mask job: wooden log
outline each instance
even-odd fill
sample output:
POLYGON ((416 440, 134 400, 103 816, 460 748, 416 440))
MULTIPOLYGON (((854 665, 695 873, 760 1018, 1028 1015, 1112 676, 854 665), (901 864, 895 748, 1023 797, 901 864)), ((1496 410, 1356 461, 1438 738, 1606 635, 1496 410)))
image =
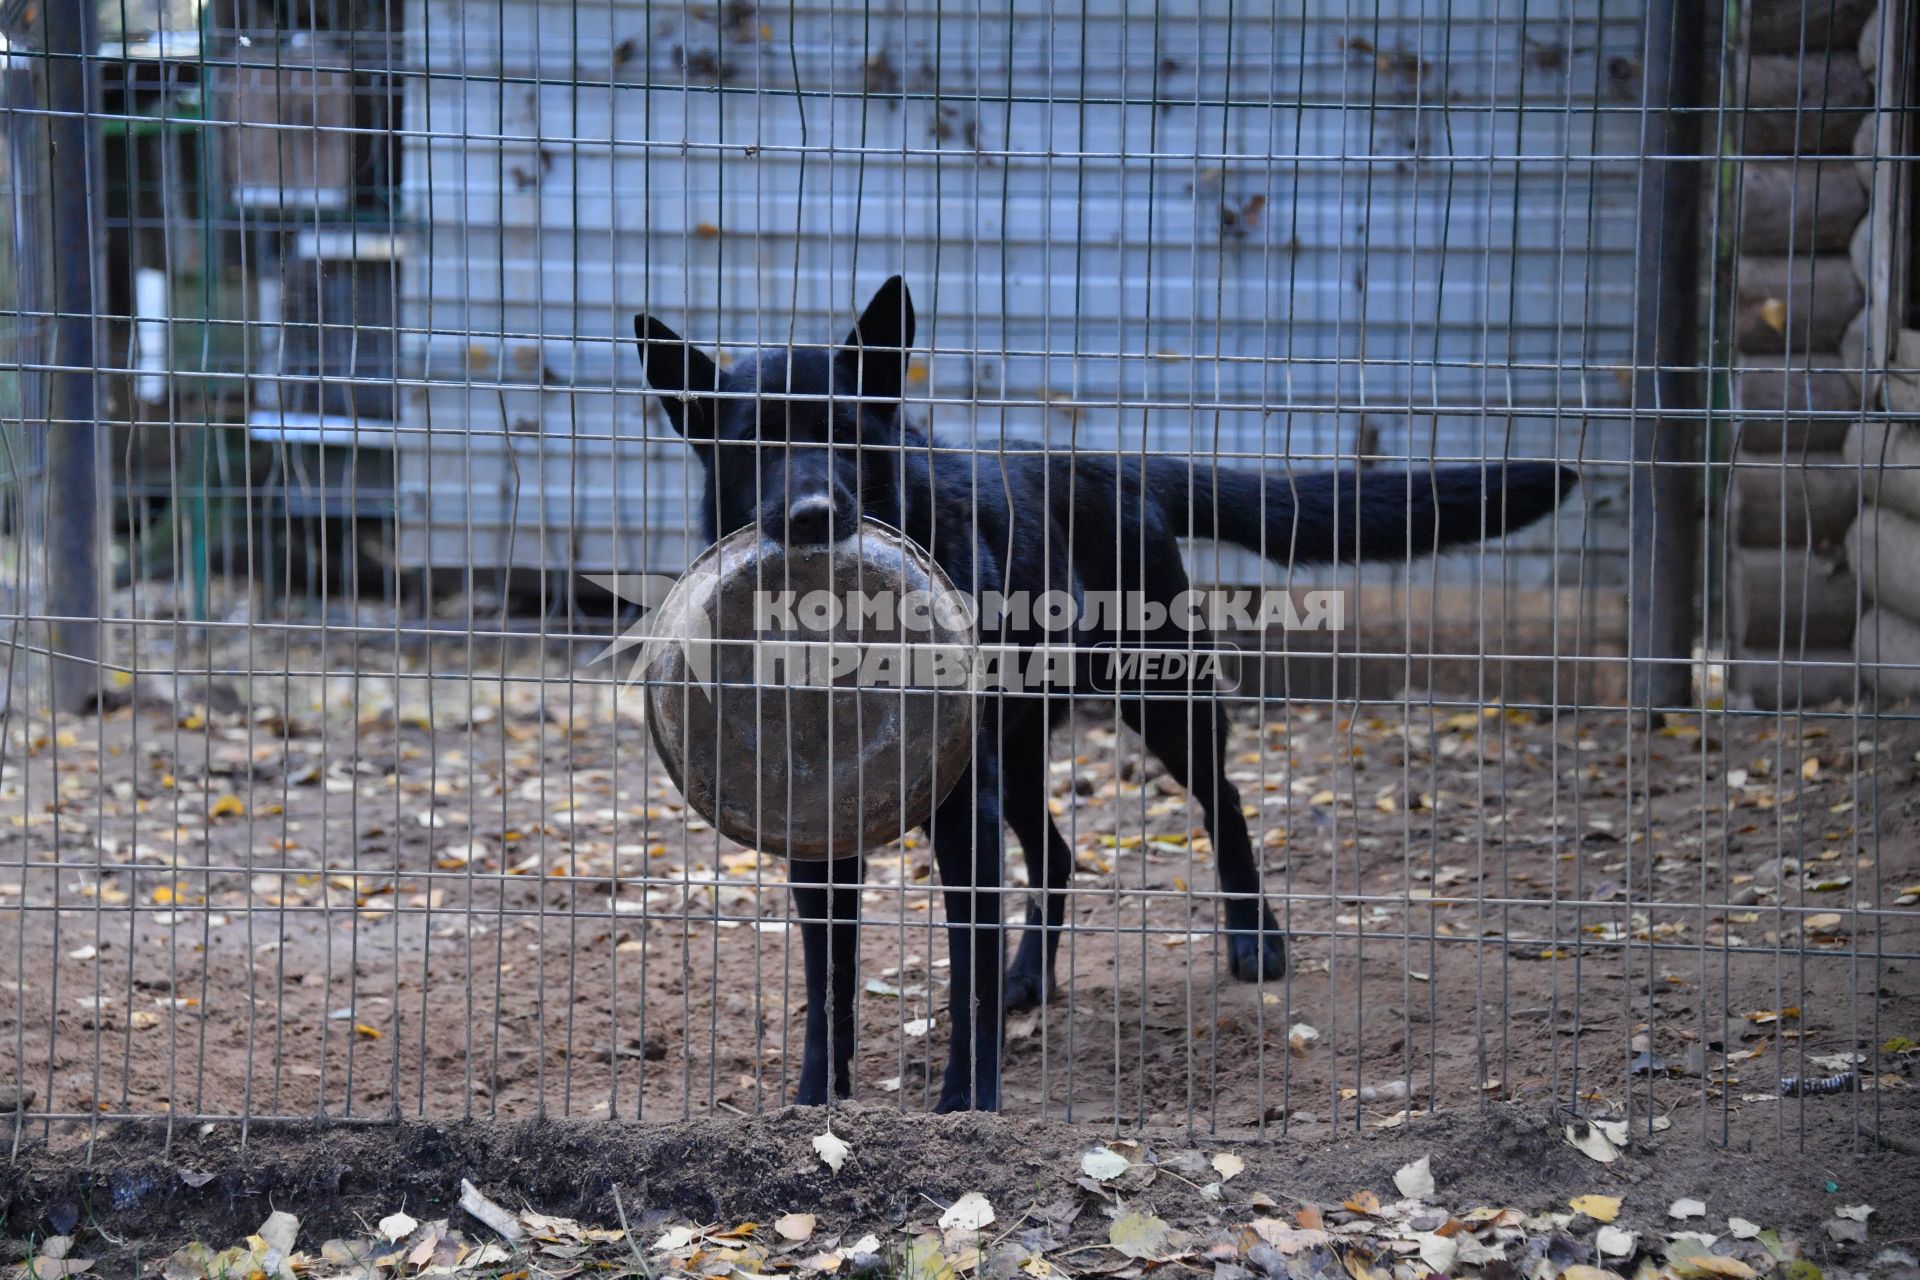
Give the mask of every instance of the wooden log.
POLYGON ((1863 216, 1855 228, 1849 240, 1848 249, 1849 261, 1856 279, 1860 281, 1864 289, 1869 277, 1873 236, 1873 219, 1863 216))
POLYGON ((1834 559, 1803 548, 1788 550, 1737 548, 1730 554, 1728 591, 1733 639, 1742 652, 1777 652, 1783 643, 1793 650, 1801 646, 1842 649, 1852 643, 1858 600, 1854 576, 1834 559))
POLYGON ((1845 255, 1802 255, 1787 257, 1744 255, 1738 260, 1735 327, 1738 350, 1749 355, 1835 349, 1842 331, 1864 304, 1865 294, 1845 255))
POLYGON ((1877 146, 1878 127, 1875 118, 1870 114, 1860 122, 1853 136, 1852 152, 1854 156, 1853 165, 1855 174, 1862 187, 1871 193, 1874 177, 1875 164, 1873 159, 1877 146))
POLYGON ((1836 53, 1808 58, 1790 55, 1756 56, 1748 60, 1739 146, 1745 154, 1756 156, 1790 156, 1848 152, 1856 128, 1874 101, 1874 87, 1854 54, 1836 53))
POLYGON ((1840 453, 1844 460, 1861 467, 1863 492, 1867 501, 1920 521, 1920 424, 1872 420, 1852 423, 1840 453))
POLYGON ((1852 419, 1836 415, 1858 413, 1862 404, 1855 386, 1839 371, 1840 357, 1835 351, 1781 356, 1742 356, 1732 375, 1732 399, 1738 414, 1735 422, 1736 440, 1742 453, 1760 459, 1778 459, 1783 450, 1791 456, 1811 452, 1836 452, 1841 446, 1852 419))
POLYGON ((1864 594, 1878 605, 1920 619, 1920 520, 1888 506, 1866 505, 1846 537, 1846 561, 1861 584, 1864 594))
POLYGON ((1867 610, 1862 616, 1857 631, 1857 650, 1867 678, 1878 690, 1882 698, 1909 699, 1920 697, 1920 620, 1901 614, 1881 604, 1867 610))
POLYGON ((1875 0, 1836 0, 1831 4, 1798 0, 1754 0, 1746 14, 1746 44, 1751 54, 1797 54, 1803 51, 1850 50, 1856 47, 1864 23, 1876 7, 1875 0))
POLYGON ((1920 328, 1902 327, 1892 331, 1887 360, 1883 391, 1886 407, 1900 417, 1920 419, 1920 328))
POLYGON ((1834 548, 1841 544, 1860 507, 1857 469, 1847 468, 1838 453, 1811 455, 1805 460, 1818 465, 1779 464, 1737 459, 1733 469, 1730 503, 1735 545, 1759 549, 1834 548))
POLYGON ((1868 197, 1850 162, 1786 161, 1782 162, 1747 162, 1742 166, 1740 184, 1739 242, 1742 254, 1800 254, 1847 249, 1855 230, 1867 213, 1868 197))
POLYGON ((1802 648, 1791 644, 1783 654, 1776 646, 1760 652, 1736 654, 1728 676, 1729 689, 1742 700, 1764 710, 1788 710, 1848 702, 1854 698, 1856 652, 1852 646, 1830 649, 1802 648))
POLYGON ((1864 75, 1872 80, 1879 65, 1882 23, 1880 5, 1876 5, 1863 23, 1857 43, 1857 59, 1864 75))
POLYGON ((1864 307, 1847 322, 1836 345, 1845 375, 1857 394, 1862 407, 1869 410, 1881 407, 1881 393, 1884 381, 1884 371, 1871 363, 1869 358, 1868 335, 1869 312, 1864 307))

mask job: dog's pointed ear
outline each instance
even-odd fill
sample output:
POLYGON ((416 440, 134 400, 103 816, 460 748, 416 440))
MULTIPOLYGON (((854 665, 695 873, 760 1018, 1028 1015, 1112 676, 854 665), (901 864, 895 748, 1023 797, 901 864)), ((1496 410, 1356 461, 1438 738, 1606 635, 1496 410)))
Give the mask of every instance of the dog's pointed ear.
POLYGON ((844 343, 840 355, 855 378, 861 398, 877 400, 898 400, 901 395, 908 357, 915 337, 915 318, 910 293, 899 275, 889 278, 873 296, 844 343))
POLYGON ((718 371, 713 361, 660 321, 648 315, 636 315, 634 325, 648 387, 658 395, 673 427, 690 440, 708 440, 715 434, 712 395, 718 387, 718 371))

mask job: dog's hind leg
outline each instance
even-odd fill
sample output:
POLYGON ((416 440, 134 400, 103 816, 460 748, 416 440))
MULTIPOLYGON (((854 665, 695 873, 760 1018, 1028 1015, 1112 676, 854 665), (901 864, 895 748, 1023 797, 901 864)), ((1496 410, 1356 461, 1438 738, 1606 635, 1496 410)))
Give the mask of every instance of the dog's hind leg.
POLYGON ((1001 895, 1004 849, 1001 810, 992 758, 983 749, 973 769, 936 810, 931 825, 932 842, 943 888, 951 959, 950 1015, 951 1039, 949 1058, 936 1111, 943 1113, 966 1110, 994 1111, 999 1109, 1002 1044, 1002 980, 1005 961, 1001 895))
POLYGON ((1282 978, 1286 964, 1284 935, 1262 900, 1259 870, 1238 792, 1225 774, 1228 714, 1214 699, 1212 689, 1196 689, 1188 700, 1151 699, 1122 703, 1122 716, 1171 774, 1201 806, 1214 849, 1228 935, 1230 968, 1235 977, 1245 981, 1282 978))
POLYGON ((829 860, 790 859, 788 873, 800 921, 807 1000, 804 1052, 795 1101, 802 1105, 824 1105, 832 1097, 850 1097, 855 1029, 855 1000, 858 987, 858 923, 863 866, 861 858, 829 860))
POLYGON ((1030 1009, 1049 999, 1054 987, 1057 951, 1066 913, 1068 888, 1073 870, 1073 854, 1048 810, 1047 738, 1043 724, 1030 734, 1023 734, 1019 742, 1008 741, 1002 764, 1002 785, 1006 822, 1021 842, 1031 887, 1025 924, 1015 958, 1007 973, 1005 1004, 1009 1013, 1030 1009))

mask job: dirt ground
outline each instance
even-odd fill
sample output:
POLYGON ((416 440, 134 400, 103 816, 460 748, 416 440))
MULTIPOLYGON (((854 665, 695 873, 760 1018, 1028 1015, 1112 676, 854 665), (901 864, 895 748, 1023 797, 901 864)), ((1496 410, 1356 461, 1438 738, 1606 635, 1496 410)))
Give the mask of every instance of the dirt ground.
MULTIPOLYGON (((1233 769, 1264 854, 1269 900, 1293 936, 1289 977, 1260 987, 1230 981, 1214 931, 1211 854, 1193 802, 1101 720, 1078 720, 1054 742, 1053 806, 1078 858, 1064 983, 1054 1005, 1011 1024, 1005 1095, 1011 1117, 1233 1134, 1406 1123, 1422 1112, 1503 1102, 1672 1121, 1673 1131, 1765 1150, 1920 1141, 1909 1045, 1920 1038, 1920 722, 1712 713, 1647 725, 1624 716, 1420 702, 1237 707, 1233 769), (1779 1099, 1781 1076, 1835 1076, 1856 1064, 1864 1091, 1779 1099)), ((524 649, 486 663, 460 645, 395 651, 392 644, 247 656, 258 676, 153 689, 94 719, 7 725, 0 783, 0 1092, 24 1090, 29 1136, 70 1145, 103 1117, 593 1118, 673 1121, 764 1113, 786 1102, 800 1058, 801 965, 779 864, 723 841, 687 812, 650 751, 637 693, 591 684, 557 655, 524 649)), ((856 1096, 869 1106, 925 1111, 945 1052, 945 946, 928 851, 911 842, 870 866, 856 1096)))
POLYGON ((1430 1269, 1449 1274, 1603 1276, 1909 1276, 1920 1225, 1920 1168, 1911 1156, 1887 1151, 1855 1157, 1828 1140, 1758 1160, 1704 1147, 1689 1133, 1636 1138, 1619 1160, 1602 1166, 1566 1144, 1561 1119, 1518 1104, 1488 1103, 1422 1118, 1392 1131, 1305 1123, 1284 1143, 1234 1143, 1173 1131, 1114 1145, 1125 1173, 1095 1183, 1083 1159, 1102 1139, 1084 1127, 1011 1116, 911 1117, 887 1108, 791 1108, 741 1120, 725 1116, 651 1125, 578 1121, 291 1125, 177 1127, 169 1139, 157 1122, 106 1131, 89 1158, 29 1144, 0 1183, 0 1262, 46 1248, 50 1235, 102 1276, 164 1273, 170 1277, 246 1273, 180 1247, 237 1245, 276 1212, 297 1216, 303 1271, 331 1275, 411 1274, 429 1257, 447 1274, 540 1276, 814 1274, 920 1277, 1156 1274, 1375 1280, 1428 1273, 1413 1245, 1469 1225, 1499 1256, 1430 1269), (464 1178, 535 1230, 512 1256, 480 1250, 498 1239, 456 1205, 464 1178), (1171 1243, 1147 1259, 1111 1248, 1129 1214, 1170 1229, 1171 1243), (968 1194, 987 1200, 996 1219, 977 1239, 941 1227, 947 1211, 968 1194), (1674 1232, 1686 1230, 1728 1261, 1714 1271, 1680 1264, 1674 1232), (1629 1257, 1596 1255, 1596 1222, 1617 1199, 1612 1229, 1631 1238, 1629 1257), (838 1172, 823 1164, 813 1140, 830 1129, 848 1151, 838 1172), (351 1266, 355 1238, 390 1258, 386 1270, 351 1266), (1406 1201, 1403 1176, 1424 1159, 1433 1187, 1406 1201), (862 1263, 854 1241, 873 1232, 885 1266, 862 1263), (1313 1243, 1294 1223, 1331 1230, 1333 1250, 1313 1243), (688 1224, 697 1234, 668 1250, 670 1224, 688 1224), (1676 1221, 1676 1203, 1698 1200, 1697 1216, 1676 1221), (1847 1217, 1871 1209, 1851 1242, 1847 1217), (1742 1217, 1767 1236, 1741 1239, 1742 1217))

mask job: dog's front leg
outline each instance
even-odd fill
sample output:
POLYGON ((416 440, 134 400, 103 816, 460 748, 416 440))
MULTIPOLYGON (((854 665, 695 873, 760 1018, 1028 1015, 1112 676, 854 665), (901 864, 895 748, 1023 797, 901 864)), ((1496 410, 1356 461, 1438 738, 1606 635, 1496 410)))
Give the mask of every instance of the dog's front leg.
POLYGON ((931 835, 944 891, 951 960, 950 1018, 951 1038, 949 1059, 936 1111, 998 1110, 1000 1103, 1004 945, 1001 893, 1003 846, 1002 820, 990 762, 980 762, 935 812, 931 835))
POLYGON ((864 865, 860 858, 790 861, 789 876, 801 925, 807 1004, 803 1061, 795 1101, 802 1105, 824 1105, 829 1099, 829 1079, 833 1097, 846 1098, 851 1094, 856 994, 858 990, 858 920, 864 865))

